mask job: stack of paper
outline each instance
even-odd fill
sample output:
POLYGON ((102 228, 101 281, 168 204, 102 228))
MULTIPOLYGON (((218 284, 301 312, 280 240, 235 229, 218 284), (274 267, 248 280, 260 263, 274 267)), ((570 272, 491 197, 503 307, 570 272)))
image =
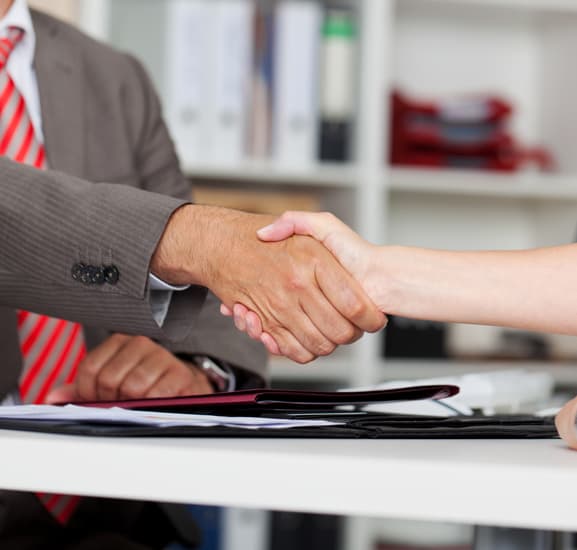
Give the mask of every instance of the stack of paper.
POLYGON ((206 427, 214 427, 219 426, 250 429, 266 428, 271 429, 284 429, 296 427, 304 428, 336 425, 340 423, 321 420, 309 420, 259 417, 234 417, 199 414, 187 414, 145 411, 123 409, 118 407, 108 408, 97 408, 72 405, 61 406, 47 405, 20 405, 0 407, 0 418, 18 420, 82 422, 116 424, 136 424, 163 427, 183 426, 206 427))

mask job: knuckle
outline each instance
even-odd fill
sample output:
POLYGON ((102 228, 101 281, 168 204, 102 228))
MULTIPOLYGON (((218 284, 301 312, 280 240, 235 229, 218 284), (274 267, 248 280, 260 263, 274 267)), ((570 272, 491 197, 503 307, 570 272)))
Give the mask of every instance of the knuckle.
POLYGON ((309 352, 304 350, 300 350, 296 352, 296 354, 293 359, 296 362, 300 364, 306 364, 310 362, 316 358, 316 356, 309 352))
POLYGON ((307 288, 307 284, 301 274, 297 272, 293 272, 288 280, 288 286, 290 291, 295 292, 300 292, 307 288))
POLYGON ((388 322, 386 318, 382 319, 384 320, 377 320, 373 326, 372 328, 371 326, 370 332, 377 332, 382 329, 386 327, 388 322))
POLYGON ((141 335, 137 335, 132 337, 132 344, 139 347, 143 346, 147 346, 151 344, 152 342, 148 337, 141 335))
POLYGON ((299 346, 293 345, 281 345, 280 350, 281 354, 299 364, 304 364, 310 362, 314 357, 310 352, 303 348, 299 346))
POLYGON ((341 327, 336 337, 335 342, 340 345, 348 344, 354 340, 357 336, 357 331, 352 324, 346 324, 345 326, 341 327))
POLYGON ((351 301, 348 305, 348 313, 352 319, 357 319, 365 315, 367 311, 366 305, 360 300, 356 299, 351 301))
POLYGON ((380 315, 375 315, 367 325, 366 331, 372 333, 377 332, 385 327, 386 327, 388 321, 386 316, 383 314, 378 314, 380 315))
POLYGON ((144 385, 143 381, 137 377, 134 377, 129 380, 125 381, 122 385, 120 389, 120 393, 125 396, 129 398, 137 398, 143 396, 144 385))
POLYGON ((96 375, 99 371, 101 367, 100 364, 94 361, 87 357, 79 366, 79 376, 85 376, 92 377, 96 375))
POLYGON ((105 392, 110 392, 115 390, 117 386, 117 382, 114 377, 108 374, 104 374, 98 378, 97 383, 98 387, 102 390, 107 391, 105 392))
POLYGON ((319 342, 315 348, 315 352, 317 356, 323 356, 330 355, 336 348, 335 344, 329 340, 324 340, 319 342))
POLYGON ((147 396, 152 394, 156 397, 170 397, 180 395, 182 388, 178 384, 173 381, 165 381, 162 385, 158 384, 153 387, 148 391, 147 396))

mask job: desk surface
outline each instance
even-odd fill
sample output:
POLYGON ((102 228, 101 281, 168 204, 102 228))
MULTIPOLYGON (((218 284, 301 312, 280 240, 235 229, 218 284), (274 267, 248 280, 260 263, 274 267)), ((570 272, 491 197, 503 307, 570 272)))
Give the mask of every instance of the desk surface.
POLYGON ((559 440, 366 440, 155 439, 97 438, 0 431, 0 488, 143 499, 397 518, 577 530, 577 512, 570 504, 577 494, 577 453, 566 449, 559 440))

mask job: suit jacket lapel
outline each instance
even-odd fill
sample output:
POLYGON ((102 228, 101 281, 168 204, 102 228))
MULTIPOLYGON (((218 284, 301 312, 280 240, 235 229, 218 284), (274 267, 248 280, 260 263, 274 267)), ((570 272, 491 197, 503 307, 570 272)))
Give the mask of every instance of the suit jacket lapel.
POLYGON ((36 37, 36 48, 34 63, 38 84, 42 116, 44 138, 49 167, 76 176, 82 176, 84 168, 84 143, 85 138, 83 108, 83 70, 80 54, 72 49, 59 35, 58 28, 48 19, 32 11, 32 16, 36 37))

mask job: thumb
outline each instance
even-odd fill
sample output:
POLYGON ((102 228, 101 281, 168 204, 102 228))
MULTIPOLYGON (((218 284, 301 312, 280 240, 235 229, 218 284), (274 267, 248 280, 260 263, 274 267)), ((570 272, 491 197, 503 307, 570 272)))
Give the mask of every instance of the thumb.
POLYGON ((271 224, 258 230, 257 234, 260 239, 264 241, 278 241, 283 240, 295 234, 310 236, 322 242, 330 232, 336 230, 341 223, 336 217, 329 213, 292 212, 288 211, 271 224))
POLYGON ((67 384, 54 389, 47 395, 46 400, 46 404, 55 404, 66 403, 77 400, 77 396, 74 384, 67 384))

